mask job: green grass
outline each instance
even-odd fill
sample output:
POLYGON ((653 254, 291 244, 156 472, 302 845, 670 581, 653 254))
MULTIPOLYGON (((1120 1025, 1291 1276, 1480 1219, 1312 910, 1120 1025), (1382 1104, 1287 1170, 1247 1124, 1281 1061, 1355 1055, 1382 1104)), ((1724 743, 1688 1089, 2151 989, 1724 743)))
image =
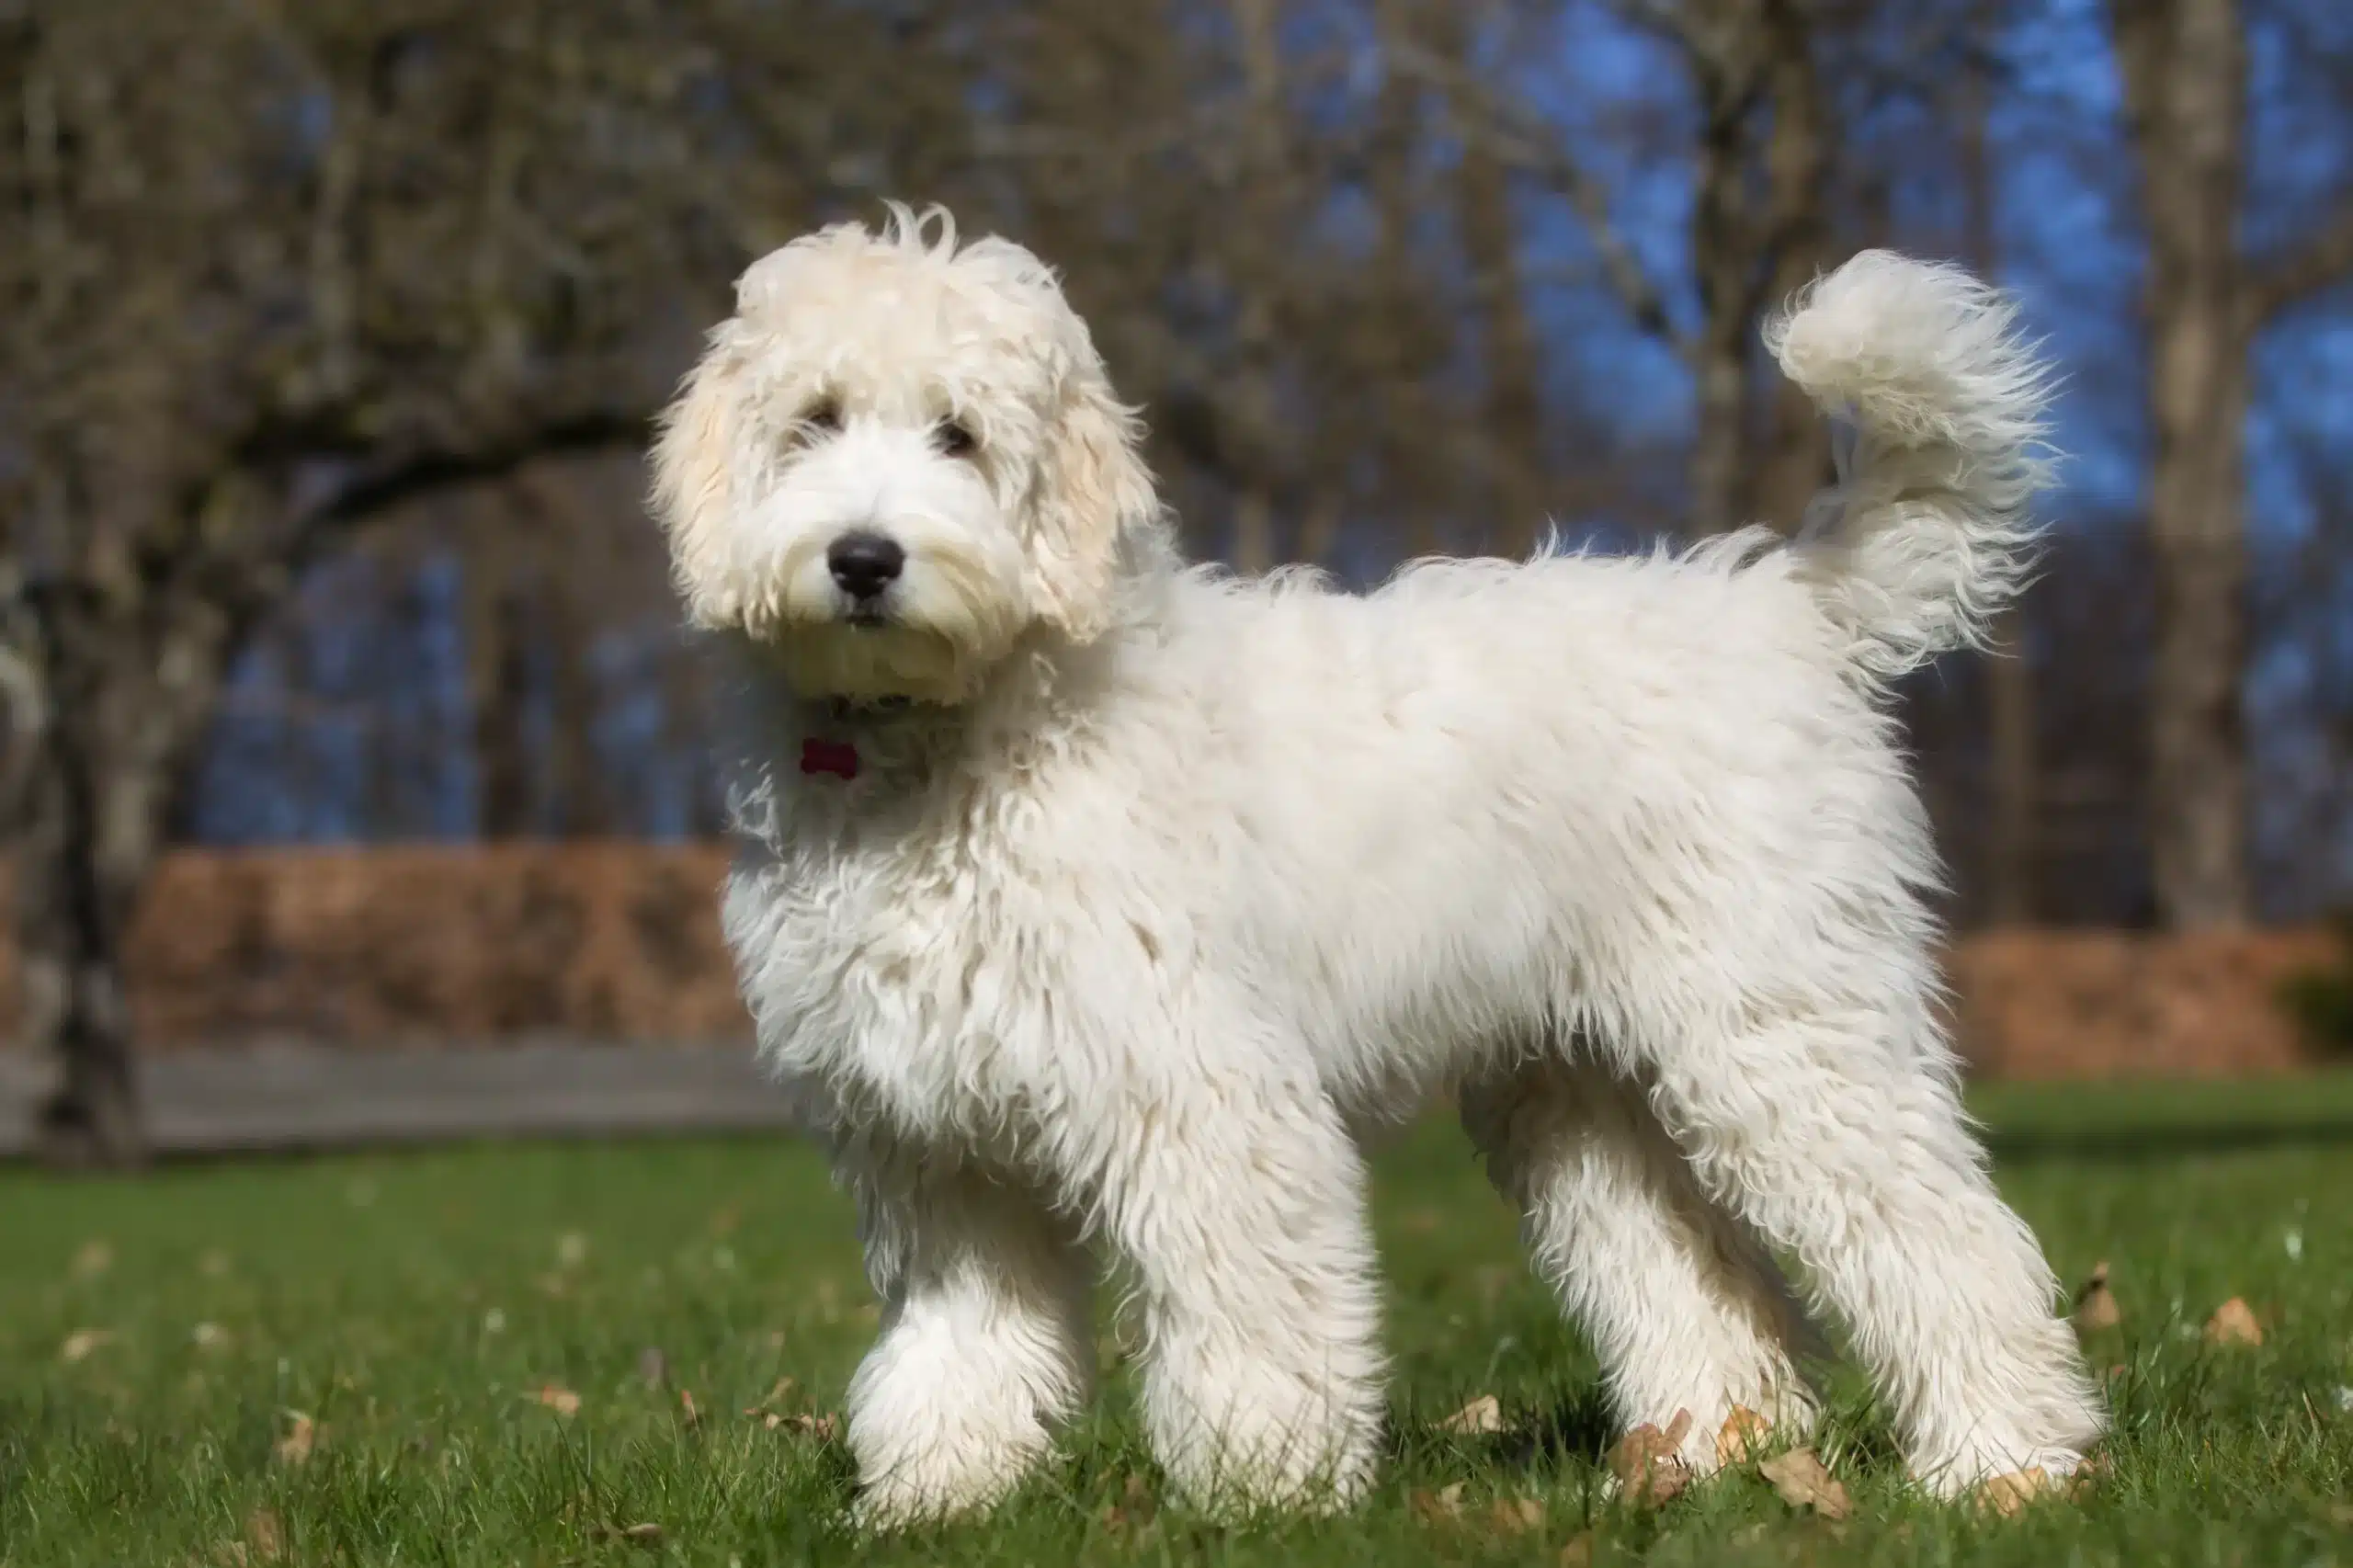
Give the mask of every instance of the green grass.
POLYGON ((832 1411, 872 1326, 846 1211, 805 1149, 761 1142, 494 1148, 168 1169, 138 1180, 73 1182, 0 1172, 0 1564, 190 1564, 281 1560, 309 1563, 1234 1562, 1352 1565, 1410 1561, 1654 1562, 2353 1563, 2353 1075, 2277 1085, 2098 1091, 2004 1089, 1981 1099, 2002 1154, 2001 1180, 2071 1280, 2108 1258, 2125 1324, 2090 1343, 2119 1415, 2110 1477, 2087 1498, 2000 1519, 1927 1503, 1905 1489, 1884 1427, 1849 1376, 1818 1443, 1856 1502, 1843 1525, 1791 1512, 1754 1472, 1734 1474, 1654 1511, 1606 1499, 1598 1484, 1602 1433, 1593 1362, 1522 1268, 1509 1222, 1449 1125, 1418 1128, 1379 1164, 1397 1450, 1373 1499, 1347 1518, 1218 1527, 1169 1502, 1134 1430, 1124 1372, 1061 1460, 991 1519, 876 1543, 847 1526, 848 1465, 837 1444, 742 1414, 790 1377, 784 1411, 832 1411), (2260 1349, 2206 1347, 2198 1328, 2231 1295, 2254 1304, 2269 1331, 2260 1349), (1501 1396, 1513 1429, 1500 1437, 1447 1437, 1436 1419, 1485 1392, 1501 1396), (1495 1499, 1540 1500, 1541 1527, 1515 1534, 1489 1522, 1495 1499), (295 1410, 320 1424, 306 1464, 278 1456, 295 1410), (1412 1499, 1461 1482, 1461 1517, 1432 1520, 1412 1499), (579 1395, 568 1418, 534 1397, 550 1384, 579 1395), (640 1376, 650 1346, 667 1363, 666 1390, 640 1376), (66 1341, 85 1329, 111 1336, 71 1360, 66 1341), (1156 1509, 1125 1504, 1132 1477, 1156 1509), (655 1524, 656 1541, 613 1533, 655 1524))

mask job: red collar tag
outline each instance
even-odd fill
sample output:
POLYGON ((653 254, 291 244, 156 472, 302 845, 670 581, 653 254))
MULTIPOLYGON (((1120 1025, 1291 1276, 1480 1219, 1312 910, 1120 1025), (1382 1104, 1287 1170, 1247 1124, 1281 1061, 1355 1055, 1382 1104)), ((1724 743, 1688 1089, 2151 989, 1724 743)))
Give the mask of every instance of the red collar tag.
POLYGON ((833 774, 845 780, 854 779, 859 772, 859 757, 856 747, 850 743, 817 737, 804 738, 800 762, 800 771, 804 775, 833 774))

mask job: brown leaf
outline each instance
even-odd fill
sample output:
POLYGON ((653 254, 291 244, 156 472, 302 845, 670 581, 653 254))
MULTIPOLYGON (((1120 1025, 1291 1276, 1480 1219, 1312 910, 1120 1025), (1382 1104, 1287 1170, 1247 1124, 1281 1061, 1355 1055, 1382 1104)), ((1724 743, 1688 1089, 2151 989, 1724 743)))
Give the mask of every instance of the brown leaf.
POLYGON ((537 1403, 564 1417, 574 1416, 581 1408, 582 1399, 575 1392, 550 1383, 541 1387, 534 1396, 537 1403))
POLYGON ((2105 1259, 2096 1265, 2089 1278, 2076 1294, 2073 1319, 2080 1330, 2091 1332, 2116 1328, 2121 1322, 2120 1310, 2109 1283, 2109 1265, 2105 1259))
POLYGON ((1611 1451, 1608 1464, 1630 1499, 1637 1504, 1654 1506, 1669 1501, 1688 1487, 1693 1478, 1688 1465, 1679 1457, 1679 1449, 1694 1420, 1688 1409, 1678 1409, 1665 1431, 1647 1423, 1632 1427, 1611 1451))
POLYGON ((681 1389, 678 1393, 682 1422, 689 1427, 699 1426, 700 1420, 699 1412, 690 1391, 681 1389))
POLYGON ((1545 1520, 1545 1508, 1542 1501, 1533 1498, 1497 1498, 1491 1506, 1488 1518, 1496 1533, 1516 1535, 1540 1529, 1545 1520))
POLYGON ((1151 1523, 1156 1514, 1156 1501, 1142 1476, 1131 1474, 1127 1477, 1120 1498, 1105 1506, 1101 1515, 1107 1526, 1115 1532, 1142 1528, 1151 1523))
POLYGON ((791 1399, 797 1390, 797 1384, 791 1377, 780 1377, 764 1398, 753 1406, 745 1407, 744 1415, 756 1417, 774 1413, 791 1399))
POLYGON ((1438 1425, 1441 1430, 1457 1435, 1495 1434, 1506 1430, 1499 1402, 1492 1393, 1474 1399, 1438 1425))
POLYGON ((278 1462, 295 1467, 302 1466, 311 1460, 318 1439, 318 1429, 312 1416, 300 1411, 286 1412, 290 1424, 288 1431, 274 1446, 278 1462))
POLYGON ((1832 1520, 1845 1519, 1851 1511, 1851 1501, 1844 1486, 1825 1469, 1811 1449, 1797 1449, 1760 1464, 1759 1472, 1774 1485, 1780 1497, 1792 1507, 1811 1507, 1816 1514, 1832 1520))
POLYGON ((2072 1500, 2079 1500, 2088 1495, 2109 1478, 2110 1468, 2109 1458, 2105 1451, 2087 1456, 2067 1480, 2064 1494, 2072 1500))
POLYGON ((2019 1471, 1995 1476, 1980 1483, 1975 1490, 1974 1496, 1979 1506, 2006 1517, 2014 1517, 2029 1503, 2052 1490, 2050 1477, 2040 1467, 2034 1467, 2019 1471))
POLYGON ((839 1419, 832 1414, 817 1415, 800 1413, 780 1416, 771 1414, 766 1424, 771 1431, 780 1426, 824 1440, 831 1440, 838 1435, 839 1419))
POLYGON ((624 1527, 600 1526, 594 1533, 597 1538, 645 1548, 658 1547, 664 1539, 664 1528, 657 1523, 644 1522, 624 1527))
POLYGON ((111 1343, 116 1335, 110 1330, 83 1327, 71 1333, 61 1346, 60 1355, 62 1359, 69 1364, 79 1362, 97 1350, 111 1343))
MULTIPOLYGON (((276 1513, 267 1508, 257 1508, 246 1517, 244 1530, 254 1557, 264 1562, 276 1562, 284 1559, 286 1552, 285 1530, 282 1521, 276 1513)), ((236 1553, 240 1561, 245 1560, 245 1554, 241 1551, 236 1553)))
POLYGON ((2264 1342, 2264 1332, 2255 1314, 2242 1297, 2234 1297, 2219 1307, 2203 1329, 2203 1337, 2208 1345, 2222 1346, 2233 1345, 2259 1346, 2264 1342))
POLYGON ((1721 1428, 1716 1440, 1716 1451, 1719 1463, 1727 1465, 1744 1463, 1761 1455, 1771 1427, 1762 1415, 1747 1407, 1735 1405, 1721 1428))
POLYGON ((1434 1492, 1427 1489, 1415 1489, 1408 1499, 1415 1513, 1427 1524, 1455 1519, 1460 1515, 1461 1499, 1465 1487, 1462 1482, 1454 1482, 1434 1492))
POLYGON ((1578 1534, 1563 1546, 1557 1559, 1558 1568, 1587 1568, 1592 1560, 1594 1536, 1590 1529, 1578 1534))

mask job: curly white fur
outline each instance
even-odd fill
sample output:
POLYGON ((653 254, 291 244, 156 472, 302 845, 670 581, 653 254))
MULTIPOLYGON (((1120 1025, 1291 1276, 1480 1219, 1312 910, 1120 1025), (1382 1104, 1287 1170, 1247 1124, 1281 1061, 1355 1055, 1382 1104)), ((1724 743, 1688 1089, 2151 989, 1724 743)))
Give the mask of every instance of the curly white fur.
POLYGON ((1132 1265, 1146 1314, 1145 1424, 1172 1475, 1202 1498, 1345 1503, 1373 1475, 1384 1383, 1360 1139, 1449 1090, 1526 1226, 1533 1259, 1596 1343, 1625 1422, 1695 1417, 1686 1457, 1704 1471, 1733 1405, 1804 1421, 1803 1324, 1767 1253, 1785 1250, 1878 1381, 1916 1472, 1940 1492, 2024 1467, 2070 1471, 2102 1421, 2033 1238, 1995 1192, 1959 1106, 1922 893, 1938 876, 1927 829, 1879 699, 1891 675, 1970 633, 2018 579, 2040 377, 1998 300, 1960 273, 1874 253, 1824 279, 1772 337, 1790 373, 1857 421, 1859 459, 1824 537, 1787 548, 1758 529, 1680 556, 1424 562, 1364 597, 1291 574, 1246 584, 1177 564, 1125 410, 1047 267, 1002 240, 969 244, 898 209, 885 232, 828 228, 753 267, 656 451, 656 497, 690 617, 733 644, 745 676, 732 799, 743 845, 723 914, 767 1059, 802 1092, 857 1202, 885 1327, 852 1386, 848 1428, 874 1517, 890 1520, 983 1505, 1017 1483, 1087 1392, 1086 1250, 1100 1244, 1132 1265), (879 600, 859 601, 828 573, 831 541, 854 531, 895 538, 906 564, 879 600))

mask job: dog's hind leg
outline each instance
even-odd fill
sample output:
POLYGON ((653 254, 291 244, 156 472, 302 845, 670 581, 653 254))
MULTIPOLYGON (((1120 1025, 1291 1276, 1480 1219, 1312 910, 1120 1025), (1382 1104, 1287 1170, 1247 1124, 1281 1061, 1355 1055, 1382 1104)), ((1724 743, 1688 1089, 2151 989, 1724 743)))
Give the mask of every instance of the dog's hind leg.
POLYGON ((1654 1102, 1706 1187, 1800 1262, 1815 1300, 1842 1317, 1897 1426, 1914 1473, 1937 1491, 1951 1495, 1991 1475, 2038 1469, 2052 1480, 2072 1471, 2103 1424, 2072 1329, 2053 1310, 2055 1281, 2028 1228, 1996 1194, 1966 1124, 1927 1004, 1905 993, 1881 1006, 1829 990, 1811 998, 1781 976, 1770 994, 1657 1019, 1646 1050, 1656 1082, 1654 1102))
POLYGON ((1014 1487, 1051 1446, 1052 1426, 1074 1412, 1090 1392, 1095 1361, 1089 1315, 1090 1268, 1086 1255, 1034 1195, 972 1168, 851 1149, 841 1153, 842 1174, 858 1202, 869 1271, 884 1304, 881 1335, 853 1377, 847 1397, 847 1435, 862 1480, 861 1513, 876 1523, 897 1523, 985 1506, 1014 1487))
POLYGON ((1747 1409, 1784 1431, 1800 1431, 1810 1422, 1813 1405, 1799 1363, 1814 1348, 1813 1335, 1777 1269, 1749 1232, 1707 1198, 1637 1092, 1597 1064, 1544 1058, 1473 1081, 1461 1093, 1462 1123, 1485 1158, 1491 1179, 1519 1211, 1532 1264, 1587 1336, 1602 1364, 1614 1410, 1624 1427, 1647 1423, 1667 1429, 1679 1410, 1692 1416, 1681 1455, 1697 1471, 1711 1471, 1720 1463, 1719 1438, 1736 1409, 1747 1409))

